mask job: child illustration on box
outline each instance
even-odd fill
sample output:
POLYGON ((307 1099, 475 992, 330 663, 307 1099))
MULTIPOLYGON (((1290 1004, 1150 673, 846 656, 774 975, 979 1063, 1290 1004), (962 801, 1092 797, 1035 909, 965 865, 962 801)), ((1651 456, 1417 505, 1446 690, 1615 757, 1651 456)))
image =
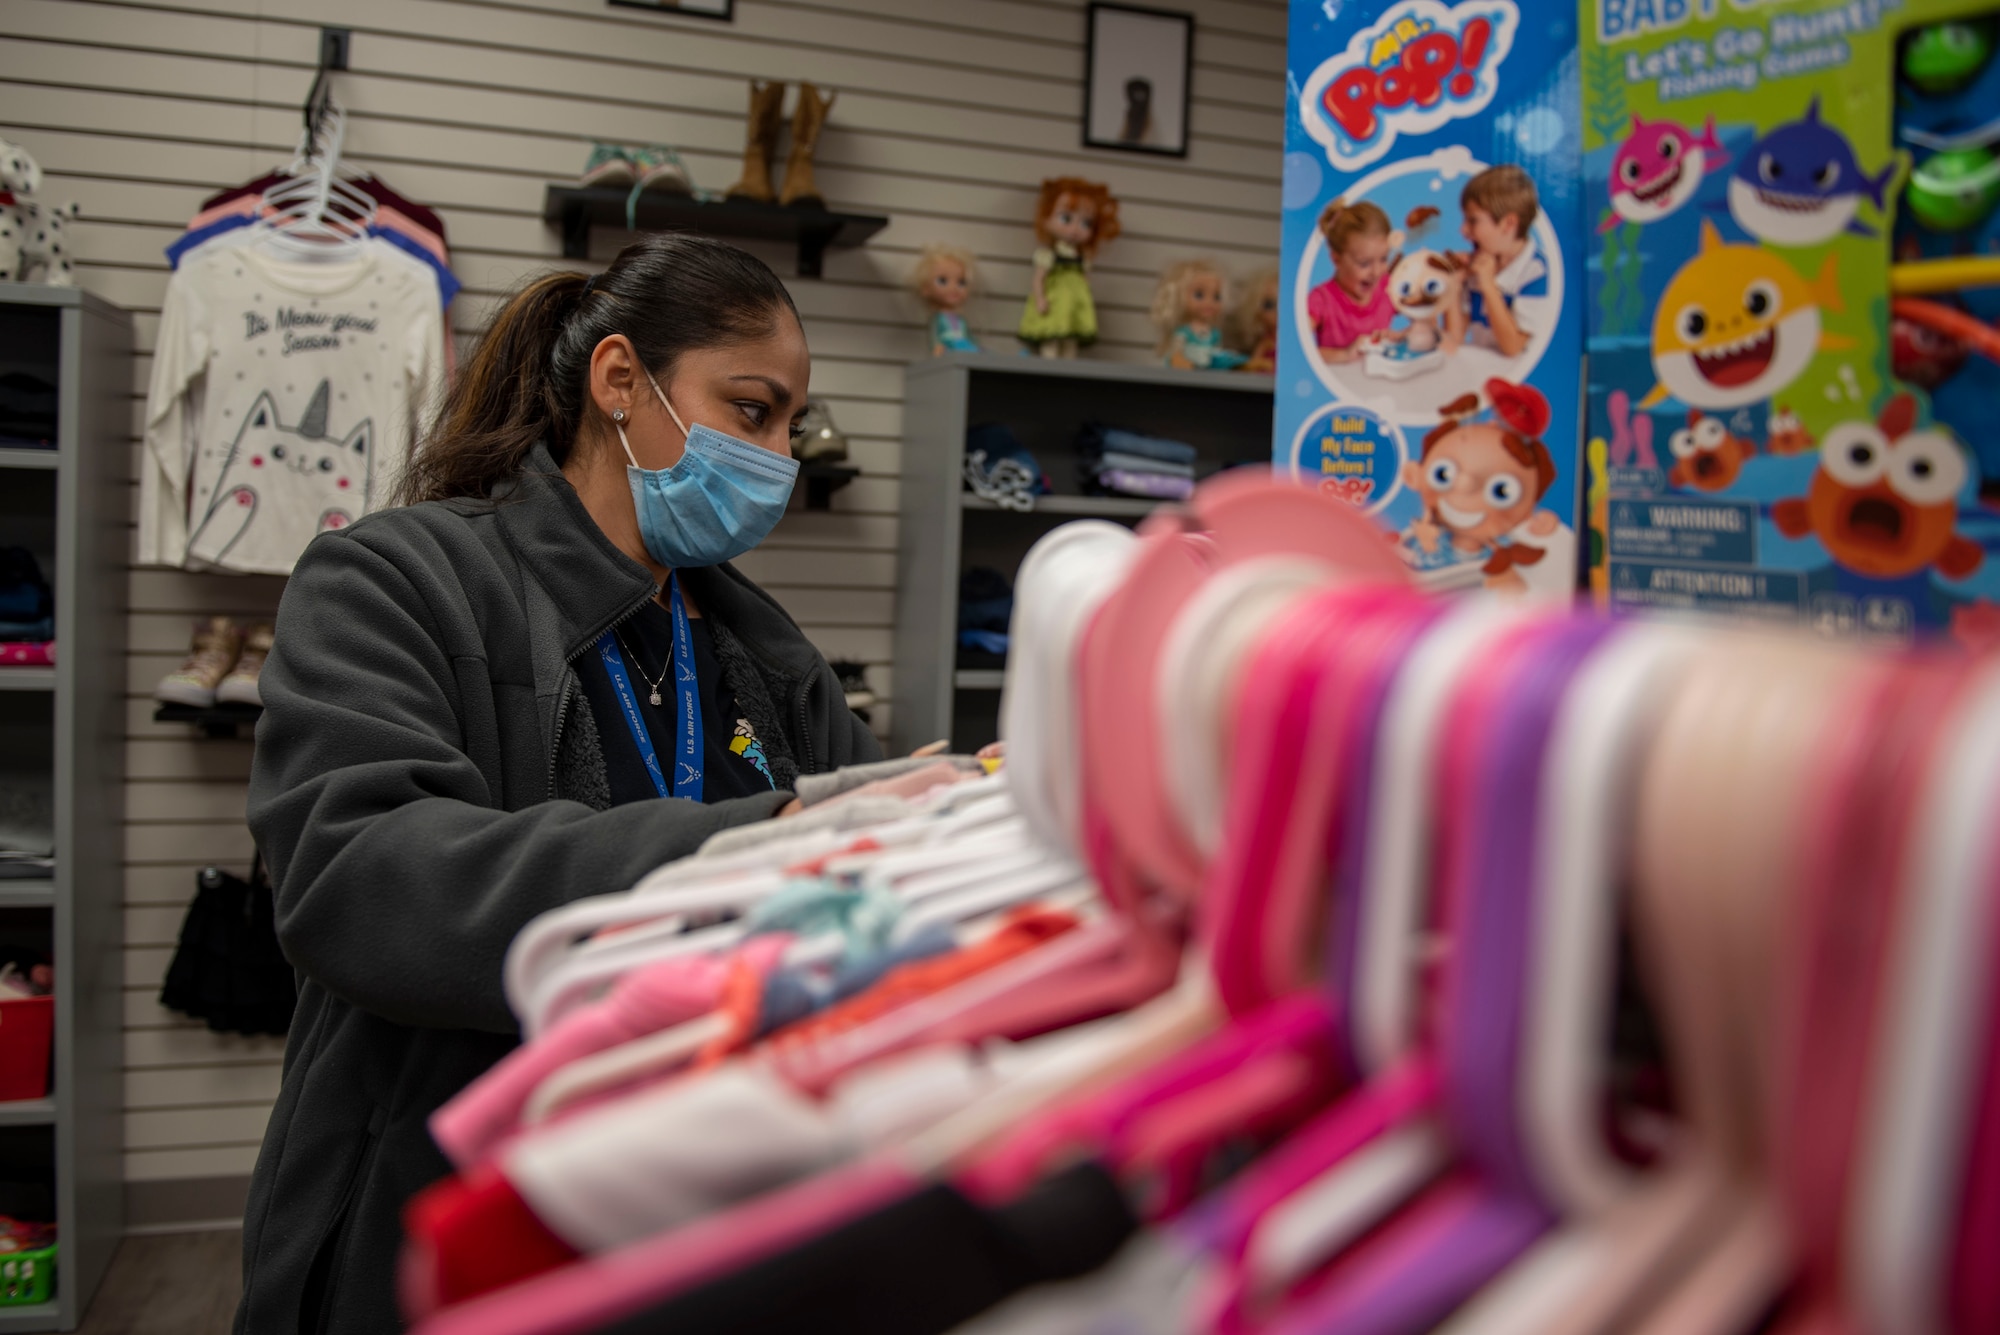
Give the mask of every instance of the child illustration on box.
POLYGON ((1495 378, 1486 381, 1486 410, 1479 395, 1466 394, 1439 409, 1441 422, 1424 437, 1420 460, 1406 463, 1401 480, 1419 496, 1424 511, 1402 534, 1402 556, 1416 570, 1431 570, 1478 560, 1489 588, 1520 592, 1558 594, 1575 586, 1575 536, 1554 513, 1535 509, 1557 478, 1553 456, 1541 438, 1551 418, 1547 402, 1537 390, 1495 378))
POLYGON ((1548 267, 1529 232, 1539 213, 1538 195, 1532 179, 1517 165, 1497 165, 1475 175, 1461 191, 1462 233, 1474 246, 1467 266, 1465 312, 1468 341, 1512 358, 1524 351, 1543 320, 1541 309, 1548 295, 1548 267))
POLYGON ((1333 278, 1313 288, 1307 297, 1307 310, 1322 359, 1333 364, 1360 360, 1370 344, 1383 340, 1400 341, 1403 335, 1390 331, 1396 315, 1385 280, 1391 264, 1391 252, 1400 241, 1382 208, 1364 199, 1350 204, 1342 197, 1329 203, 1318 222, 1333 268, 1333 278))

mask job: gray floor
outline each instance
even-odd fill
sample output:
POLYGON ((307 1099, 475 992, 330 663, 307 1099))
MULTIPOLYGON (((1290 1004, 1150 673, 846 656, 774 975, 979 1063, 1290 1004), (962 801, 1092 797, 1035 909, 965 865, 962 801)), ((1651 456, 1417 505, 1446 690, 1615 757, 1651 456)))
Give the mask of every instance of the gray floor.
POLYGON ((227 1335, 240 1289, 242 1233, 238 1230, 128 1237, 122 1242, 77 1335, 227 1335))

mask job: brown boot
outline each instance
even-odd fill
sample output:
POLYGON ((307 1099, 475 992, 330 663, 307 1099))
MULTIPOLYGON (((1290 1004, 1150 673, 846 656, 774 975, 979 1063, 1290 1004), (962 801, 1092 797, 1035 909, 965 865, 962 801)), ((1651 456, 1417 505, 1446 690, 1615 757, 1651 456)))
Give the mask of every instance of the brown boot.
POLYGON ((817 188, 813 168, 813 154, 837 92, 828 92, 822 96, 811 83, 802 83, 792 125, 792 139, 780 204, 824 208, 824 201, 817 188))
POLYGON ((761 82, 751 82, 742 178, 727 191, 727 198, 771 202, 774 197, 771 172, 776 156, 777 140, 782 124, 782 105, 785 89, 783 81, 761 82))

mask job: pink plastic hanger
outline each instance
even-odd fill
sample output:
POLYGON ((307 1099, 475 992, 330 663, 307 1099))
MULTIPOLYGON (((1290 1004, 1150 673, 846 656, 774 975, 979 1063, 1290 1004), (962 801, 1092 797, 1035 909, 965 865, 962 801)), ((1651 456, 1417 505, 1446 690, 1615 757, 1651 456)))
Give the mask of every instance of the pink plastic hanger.
POLYGON ((1188 903, 1198 895, 1203 863, 1178 819, 1163 772, 1155 721, 1161 652, 1171 626, 1210 571, 1269 556, 1318 560, 1343 578, 1407 585, 1410 576, 1373 524, 1347 503, 1272 478, 1264 470, 1240 469, 1212 478, 1198 490, 1187 512, 1156 515, 1141 527, 1142 546, 1120 592, 1102 609, 1103 650, 1084 661, 1084 692, 1102 705, 1082 725, 1087 735, 1085 780, 1100 800, 1111 832, 1141 874, 1188 903))
POLYGON ((1774 1132, 1786 1212, 1798 1248, 1799 1291, 1783 1329, 1809 1332, 1841 1318, 1855 1154, 1866 1086, 1877 1058, 1875 1017, 1888 957, 1887 940, 1902 903, 1901 865, 1917 791, 1966 676, 1965 666, 1915 659, 1897 665, 1858 700, 1858 709, 1831 738, 1820 770, 1819 803, 1805 829, 1799 913, 1809 943, 1803 976, 1787 988, 1781 1046, 1779 1122, 1774 1132))
POLYGON ((1991 873, 2000 857, 2000 824, 1992 818, 2000 791, 2000 665, 1988 663, 1966 695, 1920 784, 1900 875, 1905 885, 1903 912, 1889 944, 1876 1071, 1867 1090, 1847 1247, 1851 1257, 1847 1288, 1850 1309, 1865 1328, 1911 1335, 1944 1335, 1949 1329, 1952 1254, 1977 1107, 1977 1092, 1998 960, 1990 952, 1996 925, 1991 873))

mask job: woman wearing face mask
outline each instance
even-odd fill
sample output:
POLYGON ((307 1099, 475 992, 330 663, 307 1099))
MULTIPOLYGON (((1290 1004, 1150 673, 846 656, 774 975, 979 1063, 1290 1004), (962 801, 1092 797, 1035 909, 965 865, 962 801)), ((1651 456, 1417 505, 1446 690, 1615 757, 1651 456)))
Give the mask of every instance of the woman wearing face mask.
POLYGON ((771 270, 740 250, 705 238, 668 234, 628 247, 602 276, 554 273, 530 281, 495 316, 405 473, 401 507, 316 539, 287 587, 260 687, 265 702, 250 790, 249 823, 275 879, 279 936, 302 981, 281 1090, 252 1182, 239 1332, 397 1330, 394 1275, 402 1203, 448 1168, 425 1128, 429 1114, 515 1044, 518 1029, 501 991, 503 953, 529 918, 581 896, 621 890, 723 828, 786 813, 794 776, 880 758, 830 668, 776 602, 726 563, 759 544, 782 514, 797 470, 788 441, 805 407, 810 360, 797 311, 771 270))

